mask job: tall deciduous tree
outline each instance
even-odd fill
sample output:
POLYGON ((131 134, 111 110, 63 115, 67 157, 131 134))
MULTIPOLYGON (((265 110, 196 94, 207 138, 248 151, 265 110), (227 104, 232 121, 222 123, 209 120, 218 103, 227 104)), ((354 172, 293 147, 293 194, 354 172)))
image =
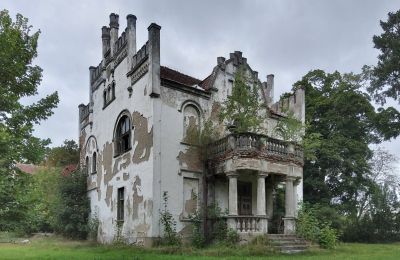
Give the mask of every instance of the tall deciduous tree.
POLYGON ((376 35, 373 37, 374 47, 380 51, 377 65, 371 68, 365 67, 366 71, 371 72, 371 84, 369 90, 377 101, 384 103, 388 97, 400 101, 400 26, 400 10, 394 13, 389 12, 387 21, 380 21, 380 24, 383 30, 382 34, 378 36, 376 35))
POLYGON ((372 155, 369 144, 376 143, 398 136, 400 132, 400 113, 392 107, 376 110, 370 102, 369 96, 362 91, 363 81, 361 75, 333 73, 326 73, 320 70, 316 70, 305 75, 302 80, 296 83, 295 87, 305 87, 306 119, 310 126, 306 130, 306 136, 319 133, 321 144, 318 149, 314 160, 305 160, 304 173, 304 197, 306 201, 317 203, 335 203, 341 206, 342 210, 350 214, 356 214, 355 210, 360 189, 370 183, 366 175, 371 170, 368 162, 372 155))
POLYGON ((37 44, 40 31, 32 33, 32 27, 28 25, 28 19, 19 14, 13 22, 7 10, 2 10, 0 14, 0 192, 0 219, 4 220, 17 221, 20 214, 17 214, 23 206, 23 202, 19 198, 20 177, 13 168, 14 162, 39 162, 43 159, 45 147, 50 141, 38 139, 32 135, 34 125, 47 118, 51 115, 59 100, 56 92, 30 105, 21 104, 21 98, 37 95, 37 90, 42 78, 42 69, 32 63, 37 54, 37 44))
POLYGON ((224 103, 219 116, 221 121, 225 120, 230 124, 234 125, 234 132, 245 132, 258 130, 262 126, 263 118, 259 111, 262 109, 261 103, 259 99, 257 84, 253 84, 254 79, 246 76, 245 68, 240 66, 235 75, 235 79, 233 85, 231 94, 224 103))

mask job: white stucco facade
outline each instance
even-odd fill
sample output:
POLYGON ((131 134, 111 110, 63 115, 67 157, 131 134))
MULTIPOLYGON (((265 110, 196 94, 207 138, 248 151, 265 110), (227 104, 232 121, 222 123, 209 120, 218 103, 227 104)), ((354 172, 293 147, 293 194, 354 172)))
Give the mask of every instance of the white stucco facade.
POLYGON ((222 208, 234 213, 233 205, 238 205, 236 215, 229 215, 228 224, 242 232, 267 232, 268 210, 268 185, 275 187, 278 183, 287 185, 289 214, 285 218, 285 232, 289 232, 295 215, 297 202, 302 201, 302 157, 300 148, 291 143, 280 141, 274 130, 277 121, 286 116, 280 109, 286 104, 298 119, 304 122, 304 92, 301 88, 284 100, 273 104, 273 75, 268 76, 267 82, 261 82, 258 78, 258 73, 252 70, 240 51, 231 53, 229 59, 219 57, 210 75, 202 81, 160 65, 160 51, 169 51, 160 48, 160 26, 152 23, 148 28, 148 41, 140 48, 136 48, 136 17, 132 15, 127 16, 127 28, 119 35, 119 16, 111 13, 109 27, 102 27, 103 54, 99 66, 90 68, 90 99, 88 104, 79 106, 79 125, 81 156, 81 166, 88 170, 88 195, 91 205, 91 217, 97 217, 99 221, 98 240, 103 243, 110 243, 120 235, 126 242, 150 246, 154 240, 163 235, 159 219, 163 193, 167 192, 169 197, 168 208, 177 222, 177 231, 184 236, 190 235, 190 223, 188 216, 202 205, 216 202, 222 208), (254 135, 231 135, 226 129, 226 122, 220 123, 218 117, 222 104, 232 92, 235 73, 239 67, 244 68, 246 73, 259 90, 260 101, 264 104, 261 114, 266 116, 263 131, 254 135), (200 129, 206 120, 210 120, 222 139, 226 137, 228 145, 212 157, 204 159, 186 136, 190 129, 200 129), (258 145, 249 148, 255 151, 255 157, 243 156, 243 146, 238 146, 240 140, 250 140, 258 145), (250 221, 252 230, 242 228, 240 213, 247 204, 251 206, 250 211, 246 211, 246 221, 250 221), (232 183, 239 183, 235 192, 232 183), (244 204, 239 204, 238 199, 243 199, 244 204))

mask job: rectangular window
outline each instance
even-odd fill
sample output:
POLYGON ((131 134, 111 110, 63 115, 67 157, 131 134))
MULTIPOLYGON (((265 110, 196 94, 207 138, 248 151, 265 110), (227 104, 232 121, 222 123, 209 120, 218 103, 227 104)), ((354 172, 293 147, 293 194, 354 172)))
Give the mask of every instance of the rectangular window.
POLYGON ((118 188, 118 193, 117 200, 118 198, 117 207, 117 221, 124 221, 124 187, 120 188, 118 188))
POLYGON ((195 214, 198 208, 199 185, 199 180, 194 178, 188 178, 184 177, 183 180, 183 218, 187 219, 191 216, 189 215, 195 214))

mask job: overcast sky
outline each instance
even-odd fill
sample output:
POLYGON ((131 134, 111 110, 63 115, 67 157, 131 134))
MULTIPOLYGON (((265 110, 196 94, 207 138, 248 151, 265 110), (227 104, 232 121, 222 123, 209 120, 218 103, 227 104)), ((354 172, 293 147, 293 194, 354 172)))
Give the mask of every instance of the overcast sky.
MULTIPOLYGON (((378 52, 373 48, 372 36, 381 32, 379 20, 386 20, 388 12, 400 9, 400 1, 346 0, 337 1, 311 0, 298 1, 294 0, 236 1, 232 0, 220 1, 146 1, 101 1, 97 0, 83 1, 46 1, 37 0, 33 1, 1 0, 0 9, 8 9, 14 18, 16 13, 20 13, 29 18, 34 30, 38 29, 42 32, 39 41, 39 55, 35 62, 43 68, 43 80, 39 90, 39 98, 57 90, 60 97, 60 103, 53 116, 36 128, 36 135, 43 138, 51 138, 54 145, 60 145, 64 139, 78 139, 78 104, 88 104, 89 78, 89 66, 99 64, 101 56, 101 26, 109 24, 109 15, 112 11, 120 15, 120 32, 126 27, 126 14, 133 14, 137 16, 137 47, 141 47, 147 39, 147 28, 151 21, 161 25, 161 64, 165 65, 201 79, 205 78, 216 64, 216 57, 221 56, 229 57, 229 53, 238 50, 242 51, 251 67, 259 72, 260 79, 264 82, 267 74, 275 73, 275 97, 291 89, 292 85, 311 69, 321 69, 331 72, 335 70, 342 72, 359 72, 363 64, 375 64, 378 52)), ((400 138, 389 143, 385 143, 385 147, 395 154, 400 156, 400 138)), ((396 108, 400 110, 400 105, 393 103, 396 108)), ((31 98, 27 102, 35 100, 31 98)))

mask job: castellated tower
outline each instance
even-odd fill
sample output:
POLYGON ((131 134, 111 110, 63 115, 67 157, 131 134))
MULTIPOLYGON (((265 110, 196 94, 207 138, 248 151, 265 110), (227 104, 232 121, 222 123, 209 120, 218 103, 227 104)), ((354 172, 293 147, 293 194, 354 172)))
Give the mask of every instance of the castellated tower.
MULTIPOLYGON (((302 176, 303 158, 301 145, 278 137, 273 129, 277 122, 288 115, 282 108, 285 104, 297 119, 304 122, 304 90, 299 89, 286 99, 273 103, 274 75, 268 75, 266 82, 260 82, 257 71, 252 69, 240 51, 232 52, 228 59, 219 56, 209 76, 202 80, 160 65, 160 26, 154 23, 148 26, 148 36, 143 45, 138 47, 136 33, 136 16, 130 14, 126 18, 126 28, 120 33, 119 15, 112 13, 109 18, 109 25, 101 27, 102 54, 100 64, 89 67, 89 103, 79 105, 79 129, 80 165, 88 177, 87 187, 91 208, 91 217, 99 219, 98 240, 102 243, 112 243, 117 237, 129 244, 149 246, 163 235, 163 227, 160 223, 160 210, 164 209, 163 196, 168 195, 167 208, 177 223, 177 232, 184 239, 190 238, 192 229, 189 216, 207 205, 216 204, 228 211, 227 222, 229 227, 237 230, 244 239, 257 235, 275 231, 273 224, 278 215, 273 212, 274 190, 285 189, 285 204, 284 233, 293 233, 298 202, 302 200, 302 176), (220 122, 218 116, 222 105, 232 93, 235 74, 240 67, 244 72, 249 84, 256 86, 262 103, 262 110, 258 113, 266 118, 259 132, 249 133, 232 133, 227 128, 228 122, 220 122), (220 139, 209 146, 209 155, 206 159, 199 151, 197 143, 188 134, 194 130, 200 131, 205 121, 211 121, 220 139)), ((210 233, 210 223, 206 219, 204 232, 210 233)))

